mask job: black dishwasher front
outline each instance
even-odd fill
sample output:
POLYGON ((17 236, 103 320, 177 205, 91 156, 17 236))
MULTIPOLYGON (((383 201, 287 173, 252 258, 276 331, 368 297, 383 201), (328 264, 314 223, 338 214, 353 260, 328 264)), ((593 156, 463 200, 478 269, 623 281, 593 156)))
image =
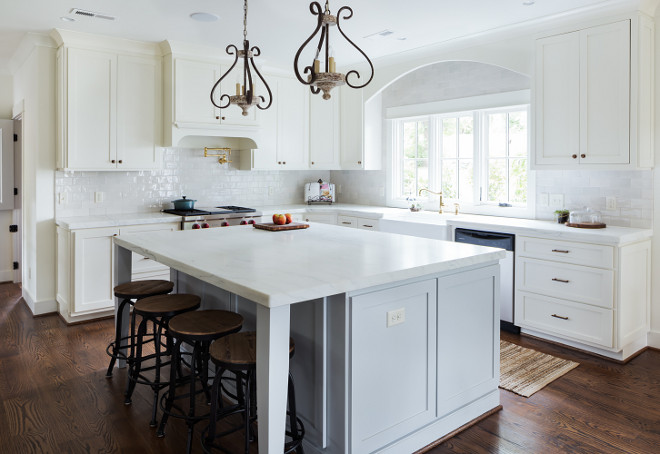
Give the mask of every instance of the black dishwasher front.
POLYGON ((454 232, 454 241, 457 242, 500 248, 506 250, 506 257, 500 261, 500 311, 501 329, 512 332, 519 333, 520 329, 514 325, 514 263, 515 235, 507 233, 456 228, 454 232))

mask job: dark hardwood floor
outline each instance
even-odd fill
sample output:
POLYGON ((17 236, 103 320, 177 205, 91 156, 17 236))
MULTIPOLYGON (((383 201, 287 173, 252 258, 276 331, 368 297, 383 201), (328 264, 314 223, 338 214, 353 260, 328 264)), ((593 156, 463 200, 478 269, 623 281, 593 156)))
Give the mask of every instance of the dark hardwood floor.
MULTIPOLYGON (((51 315, 34 318, 20 296, 19 286, 0 283, 0 453, 180 453, 185 451, 186 428, 182 421, 170 419, 165 438, 156 437, 156 429, 149 428, 151 393, 143 386, 138 386, 131 406, 124 406, 125 371, 118 371, 112 379, 104 378, 108 360, 105 348, 112 338, 113 321, 105 320, 68 327, 58 316, 51 315)), ((506 391, 500 391, 503 410, 484 420, 430 451, 434 454, 453 453, 660 453, 660 351, 647 351, 624 366, 533 339, 502 333, 502 337, 514 343, 580 362, 580 366, 529 398, 524 398, 506 391)), ((238 440, 230 440, 229 451, 240 452, 238 440)), ((193 453, 201 452, 200 443, 195 440, 193 453)), ((196 429, 197 437, 203 424, 199 424, 196 429)))

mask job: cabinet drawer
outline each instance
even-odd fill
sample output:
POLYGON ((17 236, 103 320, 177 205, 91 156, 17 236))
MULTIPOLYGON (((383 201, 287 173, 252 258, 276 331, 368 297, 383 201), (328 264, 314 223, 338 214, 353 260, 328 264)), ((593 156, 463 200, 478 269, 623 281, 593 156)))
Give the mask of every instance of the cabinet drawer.
POLYGON ((378 230, 378 220, 374 219, 362 218, 357 218, 357 228, 361 229, 370 230, 378 230))
POLYGON ((595 307, 522 292, 516 292, 516 307, 515 324, 524 328, 535 329, 550 334, 608 347, 613 347, 613 311, 595 307))
POLYGON ((555 240, 550 240, 520 236, 516 236, 516 254, 520 256, 558 261, 560 262, 591 266, 603 268, 614 268, 614 248, 610 246, 555 240))
POLYGON ((358 224, 358 218, 355 217, 339 215, 337 218, 337 225, 346 227, 357 228, 358 224))
POLYGON ((522 290, 585 303, 607 308, 613 308, 613 272, 609 270, 526 258, 519 258, 516 262, 516 287, 522 290))

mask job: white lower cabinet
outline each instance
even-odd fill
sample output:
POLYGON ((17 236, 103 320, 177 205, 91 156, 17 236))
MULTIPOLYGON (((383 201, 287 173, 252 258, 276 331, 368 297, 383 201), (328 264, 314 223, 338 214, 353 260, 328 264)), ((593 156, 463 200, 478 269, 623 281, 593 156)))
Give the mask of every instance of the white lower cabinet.
POLYGON ((320 214, 316 213, 312 214, 308 213, 304 213, 304 222, 316 222, 328 224, 337 224, 337 215, 333 213, 327 214, 320 214))
POLYGON ((649 321, 647 315, 650 304, 650 240, 616 247, 606 245, 521 236, 516 236, 515 323, 526 332, 616 359, 623 360, 645 345, 649 321))
MULTIPOLYGON (((60 313, 67 322, 90 319, 111 314, 114 309, 113 285, 114 281, 114 247, 112 238, 121 234, 162 230, 178 230, 180 223, 166 223, 117 227, 80 229, 69 230, 57 227, 57 298, 60 313)), ((133 280, 150 279, 169 279, 169 268, 133 253, 133 280)))
POLYGON ((363 218, 351 216, 339 215, 337 217, 337 224, 341 226, 361 229, 368 230, 378 230, 378 226, 379 222, 377 219, 363 218))

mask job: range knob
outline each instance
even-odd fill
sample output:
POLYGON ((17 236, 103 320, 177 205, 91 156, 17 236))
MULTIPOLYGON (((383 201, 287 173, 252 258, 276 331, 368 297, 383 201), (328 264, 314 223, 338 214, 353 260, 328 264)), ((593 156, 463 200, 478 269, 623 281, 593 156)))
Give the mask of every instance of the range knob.
POLYGON ((210 227, 209 223, 205 222, 201 225, 201 228, 206 229, 206 228, 210 228, 210 227))
POLYGON ((248 221, 248 224, 252 225, 256 223, 254 219, 252 219, 248 221))
POLYGON ((195 223, 192 225, 192 229, 199 229, 202 227, 197 223, 195 223))
POLYGON ((240 225, 247 225, 247 221, 245 220, 241 220, 240 223, 240 225))
POLYGON ((227 221, 224 221, 221 223, 221 227, 225 227, 230 225, 229 224, 227 221))

